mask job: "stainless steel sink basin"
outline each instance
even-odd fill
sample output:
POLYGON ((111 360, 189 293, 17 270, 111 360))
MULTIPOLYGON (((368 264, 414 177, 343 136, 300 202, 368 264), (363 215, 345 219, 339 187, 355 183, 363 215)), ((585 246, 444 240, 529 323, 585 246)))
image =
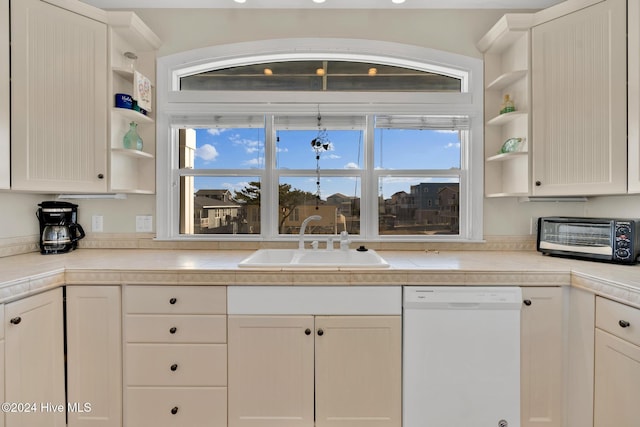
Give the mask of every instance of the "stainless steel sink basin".
POLYGON ((348 251, 342 250, 310 250, 288 249, 262 249, 257 251, 239 263, 238 266, 244 268, 262 268, 266 267, 279 268, 375 268, 388 268, 389 264, 373 250, 361 251, 350 249, 348 251))

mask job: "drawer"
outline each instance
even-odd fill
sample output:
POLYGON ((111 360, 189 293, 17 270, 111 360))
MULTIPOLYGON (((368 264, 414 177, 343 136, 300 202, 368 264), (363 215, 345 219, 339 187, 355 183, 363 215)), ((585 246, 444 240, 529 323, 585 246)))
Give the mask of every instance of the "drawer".
POLYGON ((596 297, 596 327, 634 344, 640 346, 640 309, 629 306, 600 297, 596 297))
POLYGON ((125 338, 127 342, 148 343, 226 343, 226 316, 222 315, 127 315, 125 321, 125 338))
POLYGON ((168 389, 150 388, 128 388, 124 419, 124 426, 132 427, 227 427, 227 388, 172 388, 168 389))
POLYGON ((226 314, 226 288, 222 286, 127 286, 125 290, 125 313, 130 314, 226 314))
POLYGON ((227 380, 227 346, 223 344, 126 344, 126 386, 226 386, 227 380))

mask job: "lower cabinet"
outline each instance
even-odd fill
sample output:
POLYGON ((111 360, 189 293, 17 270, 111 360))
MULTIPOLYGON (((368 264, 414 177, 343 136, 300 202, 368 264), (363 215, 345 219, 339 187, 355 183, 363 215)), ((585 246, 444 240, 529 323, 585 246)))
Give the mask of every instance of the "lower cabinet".
POLYGON ((523 305, 521 317, 521 427, 528 427, 560 427, 564 425, 563 374, 563 318, 562 287, 522 287, 523 305))
POLYGON ((595 358, 594 413, 594 427, 636 427, 640 418, 640 345, 640 310, 598 296, 596 303, 595 358))
POLYGON ((22 299, 5 305, 5 401, 24 406, 9 409, 5 414, 7 427, 65 427, 66 421, 65 376, 62 287, 22 299), (24 403, 31 405, 27 408, 24 403))
POLYGON ((119 286, 66 286, 67 364, 67 373, 68 427, 117 427, 122 425, 122 347, 121 318, 121 294, 119 286))
POLYGON ((229 321, 229 427, 351 426, 396 427, 401 426, 401 316, 251 316, 231 315, 229 321))
POLYGON ((227 380, 226 287, 219 286, 126 286, 124 292, 124 330, 125 334, 124 367, 125 394, 124 407, 124 425, 128 427, 186 427, 227 427, 227 380))

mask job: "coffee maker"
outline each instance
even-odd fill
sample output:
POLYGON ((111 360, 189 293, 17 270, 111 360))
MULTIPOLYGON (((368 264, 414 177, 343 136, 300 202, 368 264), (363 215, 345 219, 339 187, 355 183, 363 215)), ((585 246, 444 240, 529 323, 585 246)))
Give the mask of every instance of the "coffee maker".
POLYGON ((65 253, 74 250, 77 246, 77 242, 85 236, 84 230, 77 222, 77 205, 72 203, 53 201, 45 201, 37 205, 41 208, 39 208, 36 215, 38 217, 40 226, 40 249, 42 254, 48 254, 65 253))

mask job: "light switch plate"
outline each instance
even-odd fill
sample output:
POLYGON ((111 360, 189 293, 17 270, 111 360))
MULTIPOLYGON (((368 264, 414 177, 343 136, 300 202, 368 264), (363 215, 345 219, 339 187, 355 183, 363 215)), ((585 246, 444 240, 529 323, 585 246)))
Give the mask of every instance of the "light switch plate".
POLYGON ((102 215, 93 215, 92 218, 92 229, 91 227, 92 232, 103 232, 103 219, 104 219, 102 215))
POLYGON ((153 230, 153 219, 152 215, 137 215, 136 218, 136 232, 152 232, 153 230))

